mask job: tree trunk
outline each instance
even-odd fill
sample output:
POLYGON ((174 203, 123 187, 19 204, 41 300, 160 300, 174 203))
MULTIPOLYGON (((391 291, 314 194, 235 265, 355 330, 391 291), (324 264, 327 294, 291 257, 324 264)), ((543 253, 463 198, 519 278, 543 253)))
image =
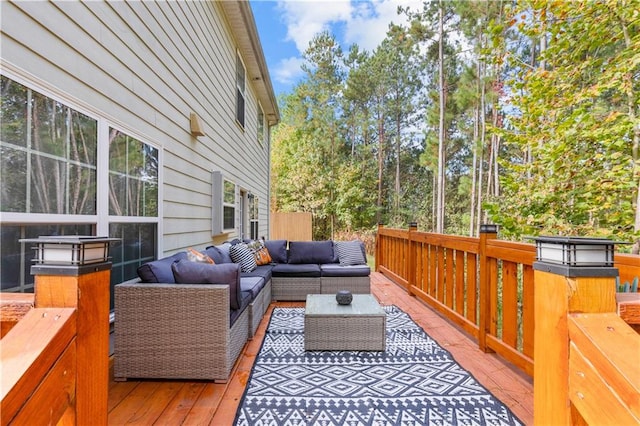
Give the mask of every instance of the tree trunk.
POLYGON ((381 218, 383 187, 384 145, 384 115, 385 114, 381 113, 378 122, 379 138, 378 161, 378 189, 377 208, 376 217, 377 223, 380 223, 381 218))
POLYGON ((439 130, 438 161, 437 210, 436 233, 444 233, 444 206, 445 196, 444 192, 445 184, 445 175, 444 171, 445 167, 445 106, 446 102, 445 97, 444 60, 443 46, 444 44, 444 6, 442 0, 439 3, 439 77, 439 130))

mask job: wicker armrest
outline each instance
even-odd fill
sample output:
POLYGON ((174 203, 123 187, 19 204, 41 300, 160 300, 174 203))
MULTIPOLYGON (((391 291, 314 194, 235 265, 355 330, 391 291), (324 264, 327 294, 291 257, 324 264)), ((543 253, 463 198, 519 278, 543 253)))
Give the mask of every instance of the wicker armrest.
POLYGON ((227 285, 209 284, 160 284, 127 282, 115 286, 115 318, 114 375, 115 379, 134 378, 170 378, 226 380, 235 360, 230 351, 230 320, 229 289, 227 285))

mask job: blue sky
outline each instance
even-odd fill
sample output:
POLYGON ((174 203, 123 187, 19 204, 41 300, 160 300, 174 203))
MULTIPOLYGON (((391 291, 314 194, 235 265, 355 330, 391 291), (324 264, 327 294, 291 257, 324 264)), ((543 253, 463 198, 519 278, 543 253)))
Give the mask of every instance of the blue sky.
POLYGON ((421 8, 422 0, 250 0, 272 82, 276 95, 289 92, 302 76, 301 66, 303 53, 312 37, 325 29, 334 34, 345 50, 355 42, 363 49, 372 50, 381 42, 385 35, 390 22, 405 23, 405 17, 396 14, 398 5, 410 6, 414 10, 421 8))

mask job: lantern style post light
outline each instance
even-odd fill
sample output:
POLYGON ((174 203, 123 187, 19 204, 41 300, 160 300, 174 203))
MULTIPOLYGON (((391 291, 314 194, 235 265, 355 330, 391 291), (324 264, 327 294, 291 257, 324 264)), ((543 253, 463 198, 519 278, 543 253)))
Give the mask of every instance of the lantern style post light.
POLYGON ((534 314, 535 318, 534 341, 534 425, 571 424, 571 412, 569 400, 569 361, 570 351, 568 325, 568 316, 573 313, 603 313, 616 311, 615 281, 618 271, 614 266, 614 247, 617 243, 607 239, 578 237, 548 236, 535 237, 536 251, 536 260, 533 265, 534 273, 534 314))
POLYGON ((71 307, 77 309, 76 364, 76 424, 107 425, 108 404, 110 283, 111 265, 109 254, 110 243, 120 240, 114 237, 77 236, 43 236, 32 239, 20 239, 21 243, 32 244, 35 251, 31 272, 35 277, 35 308, 71 307))

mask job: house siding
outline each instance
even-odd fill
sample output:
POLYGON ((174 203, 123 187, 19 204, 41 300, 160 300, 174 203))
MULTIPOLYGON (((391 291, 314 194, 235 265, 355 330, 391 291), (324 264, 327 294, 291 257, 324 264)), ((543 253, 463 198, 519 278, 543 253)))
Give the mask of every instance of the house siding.
POLYGON ((219 170, 239 187, 256 195, 259 200, 260 222, 259 235, 268 235, 269 181, 269 143, 260 144, 257 140, 257 122, 258 100, 252 82, 247 78, 245 101, 245 129, 235 123, 235 71, 237 50, 233 32, 217 2, 203 1, 182 2, 34 2, 2 3, 2 59, 26 79, 42 85, 82 108, 106 118, 116 127, 131 130, 162 150, 161 195, 161 249, 164 255, 189 247, 204 247, 214 240, 238 237, 234 233, 211 239, 212 198, 211 170, 219 170), (198 114, 207 136, 195 138, 190 134, 189 116, 192 111, 198 114))

